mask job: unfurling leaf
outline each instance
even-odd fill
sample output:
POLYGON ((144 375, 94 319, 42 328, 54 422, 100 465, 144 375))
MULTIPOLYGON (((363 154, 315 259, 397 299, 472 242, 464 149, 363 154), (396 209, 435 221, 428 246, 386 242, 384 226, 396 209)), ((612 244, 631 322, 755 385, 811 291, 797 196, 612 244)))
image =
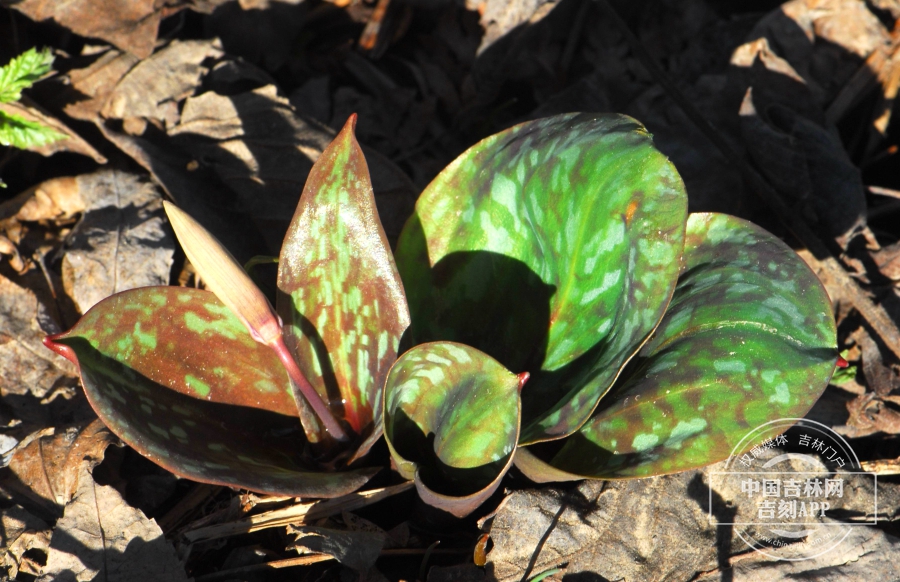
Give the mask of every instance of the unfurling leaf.
POLYGON ((519 394, 523 378, 512 373, 491 357, 471 347, 451 342, 436 342, 417 346, 401 356, 391 370, 385 388, 385 436, 399 471, 405 478, 414 479, 420 494, 426 502, 461 517, 468 514, 493 493, 511 463, 519 432, 520 401, 519 394))

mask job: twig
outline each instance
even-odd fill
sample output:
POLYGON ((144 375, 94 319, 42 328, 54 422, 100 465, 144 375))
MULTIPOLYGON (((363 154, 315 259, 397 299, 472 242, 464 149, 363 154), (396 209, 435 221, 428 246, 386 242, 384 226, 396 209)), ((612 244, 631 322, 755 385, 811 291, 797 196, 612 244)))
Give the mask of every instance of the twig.
POLYGON ((338 498, 308 503, 304 503, 262 513, 235 521, 198 528, 184 533, 184 537, 191 543, 206 541, 292 524, 305 523, 346 511, 353 511, 394 495, 401 493, 413 487, 413 482, 407 482, 398 485, 350 494, 338 498))
POLYGON ((871 461, 862 461, 860 464, 863 471, 871 472, 883 476, 896 475, 900 474, 900 457, 893 459, 886 459, 871 461))
POLYGON ((877 186, 868 186, 867 189, 870 192, 874 194, 888 197, 898 199, 900 199, 900 190, 898 190, 877 186))
MULTIPOLYGON (((213 582, 217 580, 234 578, 236 576, 256 571, 262 571, 272 569, 279 569, 312 564, 336 559, 332 556, 327 554, 312 554, 308 555, 274 561, 231 569, 195 577, 196 582, 213 582)), ((434 554, 456 554, 469 551, 460 549, 435 550, 429 549, 388 549, 381 552, 380 557, 391 557, 417 555, 421 555, 427 552, 434 554)))
POLYGON ((196 484, 180 501, 158 520, 158 524, 165 534, 172 532, 175 528, 179 526, 192 511, 220 492, 223 488, 219 486, 215 486, 206 484, 196 484))
POLYGON ((659 67, 627 25, 607 0, 599 0, 611 19, 626 39, 632 51, 689 118, 720 151, 729 162, 740 170, 743 177, 783 223, 812 254, 822 268, 845 290, 847 298, 879 335, 892 352, 900 359, 900 331, 881 306, 876 305, 847 273, 828 247, 813 231, 797 213, 792 211, 780 196, 756 170, 745 161, 703 116, 659 67))

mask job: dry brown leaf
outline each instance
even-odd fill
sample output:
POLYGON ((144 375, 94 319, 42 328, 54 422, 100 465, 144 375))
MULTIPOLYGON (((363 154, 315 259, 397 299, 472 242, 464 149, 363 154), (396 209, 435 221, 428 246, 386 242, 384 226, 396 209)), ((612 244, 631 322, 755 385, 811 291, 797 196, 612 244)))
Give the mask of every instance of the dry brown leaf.
POLYGON ((112 49, 105 52, 94 62, 88 67, 71 71, 69 77, 72 88, 80 95, 74 101, 65 106, 64 110, 66 114, 76 119, 87 121, 95 120, 120 81, 140 60, 135 55, 112 49))
POLYGON ((2 4, 14 8, 35 21, 52 19, 62 26, 82 36, 103 39, 126 51, 133 53, 140 58, 145 58, 151 54, 156 40, 160 20, 168 11, 165 3, 157 0, 70 0, 63 2, 43 0, 2 0, 2 4))
POLYGON ((872 258, 878 267, 881 274, 893 281, 900 281, 900 243, 895 243, 884 247, 877 251, 870 253, 872 258))
MULTIPOLYGON (((298 116, 287 99, 279 95, 274 84, 248 92, 229 96, 208 92, 186 100, 183 106, 180 123, 170 130, 171 141, 157 141, 129 136, 114 131, 108 126, 101 126, 107 137, 148 169, 178 203, 201 199, 211 205, 236 207, 259 219, 283 221, 292 214, 313 162, 333 138, 333 132, 298 116), (217 178, 236 199, 233 203, 216 183, 217 178)), ((403 172, 385 157, 365 147, 380 215, 389 239, 394 240, 412 209, 415 199, 415 189, 403 172)), ((212 227, 211 231, 230 249, 234 248, 212 227)), ((198 215, 191 208, 184 209, 192 215, 198 215)), ((283 232, 275 237, 279 246, 283 232)))
POLYGON ((877 48, 889 43, 889 35, 884 26, 861 0, 791 0, 759 21, 750 34, 751 39, 767 37, 772 46, 777 46, 780 54, 799 74, 807 82, 821 104, 829 104, 870 53, 877 48))
POLYGON ((303 527, 287 526, 287 532, 296 536, 296 540, 286 548, 297 550, 301 555, 306 553, 329 554, 342 564, 359 572, 364 573, 373 567, 380 554, 385 542, 386 536, 384 532, 360 531, 345 531, 321 527, 301 526, 303 527))
POLYGON ((242 205, 259 217, 277 219, 290 215, 314 161, 332 139, 330 133, 306 123, 295 115, 287 99, 279 96, 274 85, 231 97, 210 92, 188 99, 185 103, 180 124, 169 132, 181 149, 192 152, 202 165, 212 168, 224 183, 239 196, 242 205))
MULTIPOLYGON (((28 190, 14 200, 19 204, 13 216, 17 221, 34 221, 64 219, 69 219, 85 210, 85 202, 78 187, 77 177, 63 177, 48 180, 28 190)), ((2 206, 0 206, 0 216, 3 216, 2 206)))
POLYGON ((162 206, 162 197, 156 186, 146 178, 117 170, 106 170, 92 174, 80 176, 76 179, 77 187, 86 206, 85 215, 70 235, 68 248, 63 259, 63 285, 79 311, 83 313, 99 301, 115 293, 137 287, 167 284, 174 254, 174 240, 167 226, 162 206))
POLYGON ((20 506, 14 506, 0 511, 0 526, 2 526, 2 535, 0 535, 0 577, 6 580, 16 580, 19 573, 31 575, 39 575, 41 566, 25 553, 31 549, 45 553, 49 545, 51 532, 48 525, 42 520, 36 517, 20 506))
POLYGON ((70 152, 92 157, 98 164, 105 164, 107 159, 64 123, 41 108, 24 95, 19 102, 0 103, 0 111, 10 115, 17 116, 30 122, 35 122, 50 128, 67 137, 38 147, 28 147, 29 150, 45 156, 49 156, 59 152, 70 152))
MULTIPOLYGON (((706 468, 674 475, 622 481, 585 481, 572 488, 515 491, 494 517, 489 531, 493 542, 486 569, 488 579, 511 582, 530 578, 549 568, 563 566, 565 577, 592 579, 657 581, 696 580, 698 573, 715 572, 715 576, 701 577, 702 581, 722 579, 718 566, 748 559, 759 572, 753 580, 780 580, 813 579, 821 574, 820 568, 835 568, 836 579, 844 579, 846 559, 863 559, 875 575, 866 579, 893 579, 887 574, 891 553, 899 541, 876 528, 860 524, 851 528, 854 537, 816 559, 798 562, 776 562, 764 555, 751 552, 729 522, 750 522, 758 513, 757 499, 741 493, 739 479, 717 480, 711 495, 709 487, 711 473, 726 470, 724 462, 706 468), (866 545, 874 542, 881 550, 872 553, 866 545), (531 565, 530 575, 522 578, 531 565)), ((831 499, 833 515, 870 516, 875 498, 875 480, 862 478, 843 488, 843 497, 831 499)), ((783 557, 796 560, 798 553, 811 554, 816 542, 813 535, 777 550, 783 557)), ((878 508, 894 507, 900 493, 898 485, 878 482, 878 508)), ((809 460, 792 460, 789 475, 809 470, 809 460)), ((745 533, 756 538, 770 526, 743 526, 745 533)), ((769 460, 783 452, 772 448, 763 457, 769 460)), ((817 517, 817 522, 834 521, 829 517, 817 517)))
POLYGON ((850 438, 860 438, 878 433, 893 434, 900 434, 900 413, 894 408, 888 406, 889 398, 882 398, 871 392, 860 395, 846 404, 849 416, 844 426, 835 426, 834 430, 840 434, 850 438))
POLYGON ((6 399, 11 395, 31 395, 39 399, 45 398, 61 378, 75 376, 75 369, 71 363, 47 350, 42 343, 45 334, 37 322, 43 307, 33 292, 16 284, 0 275, 0 368, 0 397, 6 399))
POLYGON ((118 441, 101 421, 95 420, 89 423, 56 430, 52 428, 40 431, 23 440, 13 452, 8 471, 0 483, 5 491, 24 497, 41 510, 42 515, 53 517, 61 515, 65 506, 71 501, 79 486, 79 480, 87 469, 92 469, 103 460, 107 446, 118 441))
POLYGON ((71 502, 66 505, 63 516, 57 523, 52 536, 46 565, 38 582, 68 582, 98 580, 109 582, 186 582, 187 578, 172 546, 167 542, 155 521, 149 519, 138 509, 130 507, 113 487, 95 484, 86 466, 82 466, 78 481, 78 488, 71 502))
POLYGON ((518 27, 538 22, 550 12, 557 4, 557 0, 522 0, 511 2, 507 0, 466 0, 466 5, 469 10, 477 11, 481 16, 481 25, 485 32, 478 50, 479 54, 483 52, 496 41, 518 27))
POLYGON ((138 63, 125 74, 108 97, 101 111, 102 117, 118 119, 141 118, 160 121, 166 128, 176 125, 179 119, 179 102, 190 95, 200 86, 201 80, 208 70, 203 62, 221 58, 223 54, 217 41, 213 40, 195 41, 173 41, 167 46, 150 57, 138 63))
POLYGON ((900 538, 873 527, 851 527, 847 535, 837 547, 810 558, 808 549, 804 548, 801 553, 790 545, 767 551, 770 557, 755 552, 733 560, 726 571, 716 570, 691 578, 692 582, 719 582, 726 579, 738 582, 795 582, 799 580, 895 580, 897 575, 895 558, 900 547, 900 538))
POLYGON ((845 245, 865 224, 866 200, 861 175, 845 150, 835 128, 818 124, 787 106, 774 102, 761 111, 754 101, 756 86, 747 90, 740 112, 744 145, 757 166, 773 186, 792 201, 798 210, 807 214, 807 220, 820 223, 822 228, 845 245))
POLYGON ((487 573, 502 582, 510 582, 522 579, 533 555, 537 553, 531 572, 533 576, 547 569, 568 563, 567 573, 592 572, 612 581, 619 579, 653 581, 690 579, 695 572, 711 569, 716 561, 716 532, 700 502, 688 496, 690 487, 698 489, 704 498, 708 494, 698 470, 671 476, 611 482, 585 481, 576 490, 568 493, 555 489, 515 491, 493 519, 490 532, 494 547, 488 555, 487 573))

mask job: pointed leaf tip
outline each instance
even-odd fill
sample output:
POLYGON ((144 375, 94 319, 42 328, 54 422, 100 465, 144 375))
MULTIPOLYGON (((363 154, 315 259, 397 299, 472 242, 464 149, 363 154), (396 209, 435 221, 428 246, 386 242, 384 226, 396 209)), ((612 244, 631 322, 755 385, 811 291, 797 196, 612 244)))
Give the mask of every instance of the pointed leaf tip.
POLYGON ((61 333, 43 337, 42 343, 49 349, 72 362, 73 364, 78 365, 77 357, 72 348, 64 344, 54 341, 65 335, 65 333, 61 333))
POLYGON ((355 140, 355 130, 357 122, 358 116, 356 113, 352 113, 349 117, 341 131, 341 133, 348 131, 352 134, 355 140))
POLYGON ((530 377, 530 373, 526 371, 527 372, 522 372, 517 375, 518 383, 518 389, 520 393, 530 377))

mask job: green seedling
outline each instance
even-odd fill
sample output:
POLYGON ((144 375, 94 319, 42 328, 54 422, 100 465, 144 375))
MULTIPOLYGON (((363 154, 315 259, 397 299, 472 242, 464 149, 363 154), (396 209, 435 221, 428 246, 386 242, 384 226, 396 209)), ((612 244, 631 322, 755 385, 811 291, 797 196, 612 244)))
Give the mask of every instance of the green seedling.
MULTIPOLYGON (((0 103, 9 103, 19 101, 23 90, 27 89, 51 71, 54 58, 49 49, 38 50, 31 48, 0 68, 0 103)), ((64 138, 64 135, 39 123, 25 119, 20 116, 0 111, 0 145, 25 149, 42 146, 64 138)), ((0 187, 6 186, 0 179, 0 187)))

